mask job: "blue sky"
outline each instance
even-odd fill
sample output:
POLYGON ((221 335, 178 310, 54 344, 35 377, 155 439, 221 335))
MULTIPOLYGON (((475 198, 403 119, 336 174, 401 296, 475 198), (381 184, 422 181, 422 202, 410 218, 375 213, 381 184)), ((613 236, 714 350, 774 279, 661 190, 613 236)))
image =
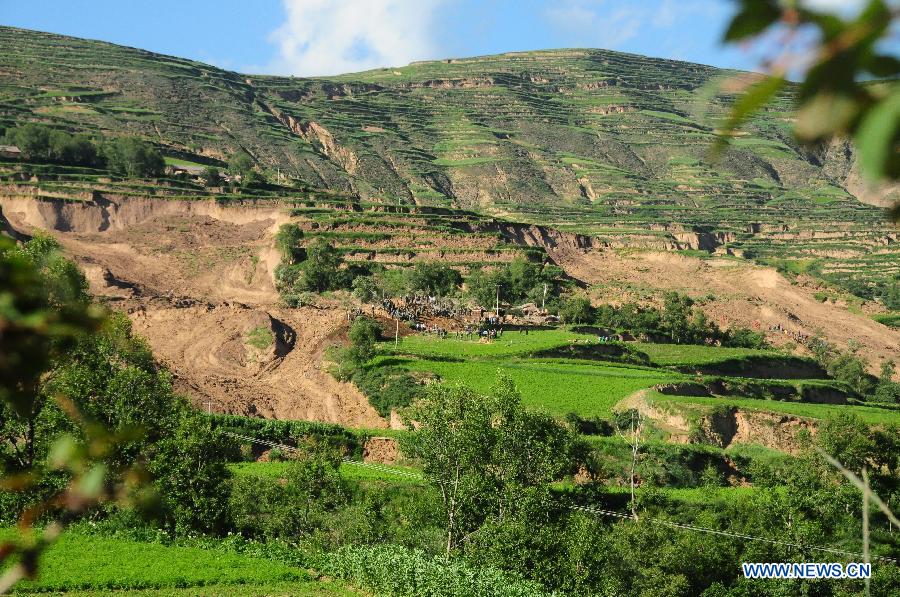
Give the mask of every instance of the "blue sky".
MULTIPOLYGON (((755 69, 759 61, 750 48, 724 47, 719 41, 735 6, 730 0, 255 0, 153 0, 149 2, 124 0, 0 0, 0 24, 102 40, 193 59, 240 72, 304 75, 327 75, 385 66, 398 66, 417 60, 490 54, 510 51, 571 47, 596 47, 743 69, 755 69)), ((845 6, 857 0, 806 0, 821 5, 845 6)))

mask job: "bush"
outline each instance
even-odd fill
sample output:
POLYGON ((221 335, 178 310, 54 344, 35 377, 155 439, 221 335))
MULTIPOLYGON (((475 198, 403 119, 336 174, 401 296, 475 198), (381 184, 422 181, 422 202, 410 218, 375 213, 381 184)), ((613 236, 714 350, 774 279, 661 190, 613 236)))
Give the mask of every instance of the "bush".
POLYGON ((375 346, 380 336, 380 328, 376 321, 367 317, 359 317, 352 324, 349 332, 350 346, 343 355, 352 366, 358 367, 370 360, 374 356, 375 350, 375 346))
POLYGON ((276 245, 282 257, 282 262, 293 264, 303 259, 304 255, 303 249, 298 246, 303 237, 303 232, 297 225, 288 223, 280 226, 275 238, 276 245))
POLYGON ((162 522, 166 529, 177 534, 194 532, 219 533, 226 529, 230 473, 225 466, 226 456, 234 451, 233 443, 214 430, 208 421, 204 421, 201 415, 185 416, 173 435, 160 441, 153 449, 149 467, 163 504, 162 522))
POLYGON ((104 152, 109 170, 117 175, 137 178, 161 176, 165 168, 165 163, 161 154, 150 144, 132 137, 122 137, 106 145, 104 152))
POLYGON ((553 303, 558 296, 564 272, 556 266, 535 263, 523 258, 518 258, 508 264, 503 265, 489 272, 479 269, 474 269, 466 279, 467 292, 477 303, 484 307, 493 306, 496 300, 497 289, 499 285, 500 300, 513 304, 528 301, 542 306, 545 298, 544 293, 545 284, 547 289, 546 302, 553 303))
POLYGON ((410 287, 413 291, 422 292, 432 296, 446 296, 452 293, 462 281, 461 274, 445 264, 429 263, 418 263, 409 274, 409 281, 410 287))
POLYGON ((377 594, 404 596, 430 595, 436 597, 464 596, 477 595, 484 597, 519 597, 543 595, 547 594, 541 585, 492 568, 476 568, 458 561, 447 561, 431 557, 418 550, 410 550, 390 544, 373 546, 346 546, 327 556, 325 573, 365 588, 377 594))
POLYGON ((388 418, 392 410, 402 408, 410 405, 421 395, 424 388, 412 375, 402 369, 390 367, 377 367, 369 369, 358 369, 352 376, 352 380, 380 415, 388 418))
POLYGON ((237 478, 234 482, 229 504, 229 512, 236 530, 248 537, 296 539, 310 534, 325 526, 327 514, 347 504, 349 492, 338 470, 341 455, 326 447, 313 447, 305 454, 289 464, 283 479, 275 479, 251 476, 237 478))
POLYGON ((563 301, 559 309, 559 315, 563 322, 569 324, 581 324, 594 322, 595 312, 587 297, 574 297, 563 301))
POLYGON ((30 123, 7 131, 6 138, 8 142, 19 147, 25 158, 34 161, 59 163, 68 165, 91 166, 100 166, 103 162, 102 157, 91 139, 84 135, 72 135, 64 131, 49 128, 38 124, 30 123))

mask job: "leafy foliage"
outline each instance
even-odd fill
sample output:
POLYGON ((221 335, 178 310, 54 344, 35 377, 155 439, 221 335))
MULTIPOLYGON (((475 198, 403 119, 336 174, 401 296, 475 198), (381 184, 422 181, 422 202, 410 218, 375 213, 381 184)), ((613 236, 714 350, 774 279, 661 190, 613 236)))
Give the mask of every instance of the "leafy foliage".
POLYGON ((325 569, 328 574, 366 588, 378 594, 404 596, 430 595, 443 597, 476 595, 488 597, 527 597, 543 595, 547 592, 538 584, 492 568, 482 567, 474 568, 458 561, 448 561, 431 557, 419 550, 410 550, 394 545, 378 545, 374 546, 346 546, 328 556, 325 569))
POLYGON ((528 412, 520 406, 521 398, 509 378, 500 377, 492 396, 479 395, 464 386, 441 386, 433 388, 410 412, 410 418, 419 424, 415 432, 403 438, 404 453, 421 460, 425 477, 440 493, 445 515, 446 541, 446 554, 461 548, 463 540, 488 523, 500 523, 525 508, 540 508, 549 497, 550 483, 576 469, 583 448, 568 429, 546 415, 528 412))
POLYGON ((121 137, 105 145, 104 150, 108 169, 115 174, 135 178, 153 177, 162 175, 165 168, 165 163, 161 154, 150 144, 134 137, 121 137))
MULTIPOLYGON (((875 85, 870 79, 892 79, 900 75, 900 59, 886 51, 892 23, 896 22, 898 12, 883 0, 869 0, 855 16, 845 17, 818 10, 806 3, 782 2, 775 0, 741 0, 739 10, 726 31, 725 41, 743 42, 780 27, 815 38, 816 42, 808 49, 810 64, 806 67, 797 94, 795 134, 804 142, 813 143, 844 135, 853 136, 858 152, 861 170, 870 182, 900 177, 900 88, 894 81, 875 85)), ((724 131, 730 135, 748 115, 769 101, 785 84, 785 69, 793 66, 780 59, 772 59, 774 75, 755 84, 735 105, 724 131)))

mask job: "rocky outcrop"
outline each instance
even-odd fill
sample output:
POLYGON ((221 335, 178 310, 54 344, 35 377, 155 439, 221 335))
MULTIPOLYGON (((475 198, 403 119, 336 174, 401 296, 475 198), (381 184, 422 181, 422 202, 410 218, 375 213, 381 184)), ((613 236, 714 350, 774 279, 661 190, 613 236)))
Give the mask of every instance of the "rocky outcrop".
POLYGON ((544 226, 498 222, 498 231, 509 241, 522 245, 549 248, 555 248, 564 247, 587 250, 602 245, 590 236, 564 232, 544 226))

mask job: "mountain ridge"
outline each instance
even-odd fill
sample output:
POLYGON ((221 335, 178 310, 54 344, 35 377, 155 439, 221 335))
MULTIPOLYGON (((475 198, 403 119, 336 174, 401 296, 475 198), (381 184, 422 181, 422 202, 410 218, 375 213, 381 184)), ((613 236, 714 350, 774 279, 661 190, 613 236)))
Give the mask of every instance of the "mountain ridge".
POLYGON ((792 86, 752 119, 719 160, 710 156, 718 125, 736 98, 734 79, 756 75, 690 63, 601 50, 567 49, 430 61, 327 78, 298 78, 239 74, 189 60, 111 44, 11 28, 0 28, 0 43, 12 50, 0 56, 0 128, 31 120, 100 137, 130 135, 152 140, 168 157, 222 167, 233 153, 245 151, 273 179, 377 203, 457 208, 592 236, 611 247, 711 249, 759 258, 845 259, 832 268, 841 275, 862 276, 868 285, 896 274, 896 231, 884 222, 882 210, 861 203, 857 197, 882 204, 893 200, 889 192, 869 198, 858 178, 852 146, 840 141, 810 149, 796 142, 791 132, 792 86), (678 235, 703 235, 714 243, 681 243, 678 235), (874 269, 864 255, 879 252, 874 269))

